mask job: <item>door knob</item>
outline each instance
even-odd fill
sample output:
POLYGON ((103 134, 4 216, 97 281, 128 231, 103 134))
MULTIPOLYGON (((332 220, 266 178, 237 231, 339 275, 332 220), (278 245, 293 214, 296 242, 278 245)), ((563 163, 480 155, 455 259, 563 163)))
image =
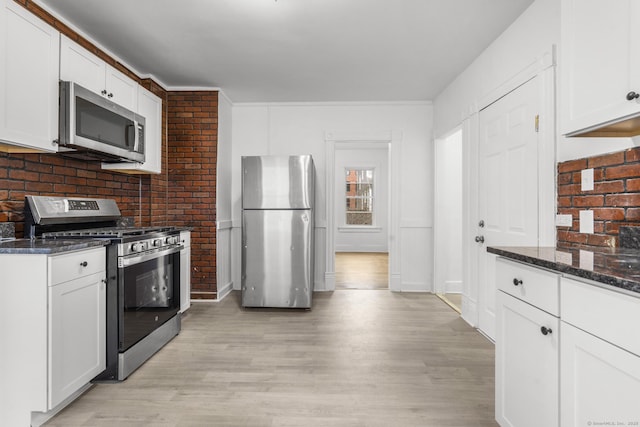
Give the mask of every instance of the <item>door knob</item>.
POLYGON ((637 93, 633 91, 631 91, 626 95, 626 99, 630 101, 636 99, 638 99, 640 96, 640 94, 637 93))
POLYGON ((475 238, 475 242, 482 243, 484 243, 484 236, 476 236, 475 238))
POLYGON ((547 335, 552 333, 552 329, 544 326, 542 326, 540 330, 543 335, 547 335))
POLYGON ((486 225, 485 224, 484 220, 480 220, 478 224, 479 227, 482 228, 486 225))

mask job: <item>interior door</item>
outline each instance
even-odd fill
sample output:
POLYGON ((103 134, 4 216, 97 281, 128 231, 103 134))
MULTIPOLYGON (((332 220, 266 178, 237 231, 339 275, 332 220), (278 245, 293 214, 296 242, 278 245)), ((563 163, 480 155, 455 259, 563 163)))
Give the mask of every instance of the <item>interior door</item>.
POLYGON ((478 327, 494 340, 496 317, 495 256, 486 252, 486 246, 529 246, 538 244, 538 149, 537 116, 541 100, 538 78, 533 78, 479 112, 479 165, 478 238, 478 298, 479 312, 478 327))

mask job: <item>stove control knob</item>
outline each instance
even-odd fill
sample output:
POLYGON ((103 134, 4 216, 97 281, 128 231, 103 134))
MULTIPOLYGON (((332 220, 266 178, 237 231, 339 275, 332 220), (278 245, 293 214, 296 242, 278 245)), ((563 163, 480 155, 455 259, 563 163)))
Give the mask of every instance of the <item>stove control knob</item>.
POLYGON ((162 245, 162 240, 160 239, 154 239, 152 243, 152 246, 157 247, 163 246, 162 245))
POLYGON ((140 251, 140 247, 139 243, 133 243, 130 248, 131 252, 136 252, 140 251))

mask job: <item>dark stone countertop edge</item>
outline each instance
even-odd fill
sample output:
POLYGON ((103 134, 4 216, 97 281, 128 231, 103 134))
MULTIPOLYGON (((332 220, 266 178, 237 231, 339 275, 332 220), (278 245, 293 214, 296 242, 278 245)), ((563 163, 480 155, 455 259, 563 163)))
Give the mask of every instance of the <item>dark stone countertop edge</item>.
MULTIPOLYGON (((636 280, 609 274, 584 269, 567 264, 548 260, 535 257, 516 252, 517 248, 510 249, 506 247, 487 247, 487 252, 522 262, 527 264, 545 268, 556 272, 563 273, 612 286, 619 289, 640 294, 640 282, 636 280)), ((550 247, 547 249, 556 249, 560 251, 566 248, 556 248, 550 247)))
POLYGON ((5 254, 56 254, 81 250, 108 245, 109 240, 101 240, 97 239, 87 240, 39 240, 39 239, 32 241, 28 239, 18 239, 14 240, 0 242, 0 255, 5 254))

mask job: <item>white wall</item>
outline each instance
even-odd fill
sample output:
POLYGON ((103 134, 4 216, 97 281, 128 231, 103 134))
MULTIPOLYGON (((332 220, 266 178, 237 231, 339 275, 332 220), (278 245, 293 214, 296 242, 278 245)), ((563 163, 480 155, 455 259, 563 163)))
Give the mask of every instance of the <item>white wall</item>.
POLYGON ((218 299, 222 298, 233 289, 232 274, 232 242, 231 238, 232 226, 232 202, 231 193, 232 171, 231 167, 232 151, 232 104, 223 92, 219 92, 218 105, 218 134, 217 157, 216 188, 216 276, 218 299))
MULTIPOLYGON (((562 69, 562 49, 560 33, 560 0, 536 0, 523 14, 444 90, 434 99, 434 128, 436 136, 443 136, 461 124, 470 114, 471 105, 493 91, 529 64, 537 56, 548 50, 552 44, 557 47, 558 61, 558 74, 562 69)), ((622 150, 640 144, 640 140, 633 141, 629 138, 567 138, 557 135, 556 158, 558 162, 622 150)), ((561 90, 557 89, 555 94, 560 94, 561 90)), ((561 82, 558 77, 555 82, 561 82)))
POLYGON ((335 149, 335 187, 336 191, 335 216, 335 252, 388 252, 388 246, 388 172, 388 144, 375 143, 357 146, 350 144, 343 144, 335 149), (374 212, 372 225, 363 227, 346 226, 346 205, 345 201, 346 193, 345 175, 344 171, 348 168, 372 169, 374 173, 373 190, 374 194, 373 207, 374 212))
POLYGON ((462 167, 462 131, 460 130, 445 138, 436 140, 435 155, 435 291, 441 293, 461 293, 463 277, 462 272, 462 248, 462 192, 463 188, 462 183, 463 172, 462 167))
MULTIPOLYGON (((400 182, 398 226, 400 230, 398 236, 391 236, 400 242, 399 267, 399 290, 427 291, 432 289, 433 191, 432 104, 426 103, 357 103, 335 104, 313 103, 237 104, 233 105, 232 192, 232 215, 233 219, 232 246, 234 288, 239 289, 240 283, 241 192, 240 179, 240 160, 243 155, 271 155, 312 154, 317 172, 316 203, 316 290, 324 290, 328 248, 325 243, 327 234, 326 153, 326 135, 331 132, 364 134, 379 131, 393 131, 401 134, 397 171, 393 170, 400 182)), ((333 168, 333 159, 329 159, 329 165, 333 168)))
POLYGON ((558 45, 560 40, 560 0, 537 0, 464 71, 443 91, 434 100, 434 123, 435 135, 440 137, 450 132, 469 116, 469 109, 471 105, 493 91, 529 65, 538 56, 549 50, 552 45, 558 45))

